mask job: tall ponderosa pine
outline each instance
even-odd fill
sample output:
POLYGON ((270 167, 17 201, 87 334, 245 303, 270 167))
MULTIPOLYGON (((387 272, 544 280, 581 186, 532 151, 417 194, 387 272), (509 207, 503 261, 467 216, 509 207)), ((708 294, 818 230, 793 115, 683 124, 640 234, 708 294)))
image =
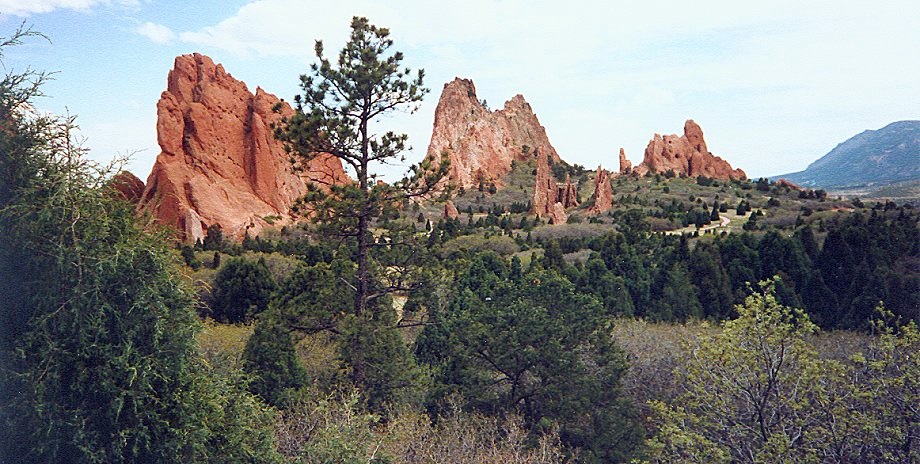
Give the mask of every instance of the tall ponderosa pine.
MULTIPOLYGON (((355 182, 326 185, 324 189, 314 182, 299 205, 327 235, 341 237, 354 247, 355 271, 347 283, 354 291, 354 303, 349 315, 360 320, 398 322, 385 312, 393 312, 386 295, 395 291, 408 290, 407 277, 402 271, 410 266, 386 264, 388 272, 377 272, 371 251, 374 246, 392 247, 405 237, 378 236, 376 241, 370 230, 376 220, 390 217, 399 205, 411 199, 431 195, 448 168, 448 161, 442 158, 435 169, 430 158, 412 167, 405 178, 392 184, 378 183, 374 171, 379 165, 403 160, 401 153, 406 149, 407 135, 388 131, 378 135, 370 126, 380 118, 397 111, 414 112, 428 90, 423 85, 423 70, 413 74, 409 68, 402 68, 403 53, 391 50, 393 43, 388 29, 371 25, 366 18, 356 17, 352 20, 350 37, 334 64, 324 57, 323 42, 317 40, 315 50, 319 63, 311 65, 311 73, 301 76, 302 95, 295 96, 296 113, 276 128, 276 136, 283 141, 296 160, 307 161, 325 152, 341 160, 354 174, 355 182)), ((360 357, 350 360, 353 381, 363 389, 369 366, 360 357)), ((403 257, 413 258, 416 254, 408 250, 403 257)), ((348 317, 342 317, 333 322, 338 326, 348 317)), ((355 346, 343 353, 361 352, 355 346)), ((351 339, 357 342, 365 337, 351 339)))

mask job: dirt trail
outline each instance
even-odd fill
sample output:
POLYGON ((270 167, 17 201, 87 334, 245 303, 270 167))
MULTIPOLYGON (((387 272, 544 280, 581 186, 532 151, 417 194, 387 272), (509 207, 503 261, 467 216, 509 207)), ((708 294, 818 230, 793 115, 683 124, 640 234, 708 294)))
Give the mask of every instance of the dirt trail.
POLYGON ((672 235, 691 234, 697 231, 701 234, 705 233, 707 231, 717 229, 724 229, 727 231, 731 230, 729 226, 733 218, 737 218, 737 215, 733 215, 729 216, 729 213, 720 213, 720 222, 716 224, 708 224, 698 229, 693 225, 683 228, 664 232, 667 234, 672 235))

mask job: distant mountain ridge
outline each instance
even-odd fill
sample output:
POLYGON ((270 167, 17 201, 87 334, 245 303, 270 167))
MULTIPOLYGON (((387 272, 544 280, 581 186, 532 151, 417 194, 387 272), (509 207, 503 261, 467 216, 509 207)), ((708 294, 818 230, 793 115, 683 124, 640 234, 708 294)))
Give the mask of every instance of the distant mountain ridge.
POLYGON ((907 120, 892 123, 878 130, 867 130, 850 138, 810 165, 804 171, 772 177, 774 179, 783 178, 806 187, 842 190, 884 186, 890 184, 914 181, 920 181, 920 120, 907 120))

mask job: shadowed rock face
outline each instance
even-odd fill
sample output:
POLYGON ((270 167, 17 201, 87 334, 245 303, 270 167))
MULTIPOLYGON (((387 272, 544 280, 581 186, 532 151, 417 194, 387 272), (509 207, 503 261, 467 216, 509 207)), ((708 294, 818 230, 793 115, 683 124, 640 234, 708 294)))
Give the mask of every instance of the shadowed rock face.
POLYGON ((474 84, 471 80, 457 78, 444 86, 436 111, 432 136, 426 156, 438 161, 442 152, 446 153, 451 163, 448 178, 456 187, 470 188, 478 186, 480 180, 500 184, 500 178, 510 172, 512 160, 525 161, 534 158, 536 153, 542 153, 555 162, 562 161, 550 143, 544 128, 523 96, 517 95, 507 102, 501 110, 491 111, 477 98, 474 84))
POLYGON ((120 194, 122 198, 130 203, 137 204, 142 197, 145 187, 144 182, 129 171, 120 171, 112 178, 110 184, 112 188, 120 194))
POLYGON ((197 54, 178 56, 168 78, 167 90, 163 92, 157 106, 158 113, 157 130, 161 150, 150 174, 139 207, 149 210, 158 222, 175 227, 182 239, 191 242, 202 238, 208 227, 219 223, 226 237, 240 239, 247 232, 257 236, 269 223, 282 224, 291 221, 290 208, 307 190, 307 183, 312 180, 322 185, 348 181, 339 159, 325 155, 304 166, 301 175, 295 172, 281 142, 274 138, 271 125, 293 114, 293 108, 259 87, 253 95, 243 82, 237 80, 206 56, 197 54), (280 114, 272 110, 280 104, 280 114))
POLYGON ((746 179, 746 174, 740 169, 733 169, 729 163, 708 151, 701 128, 692 120, 686 120, 683 136, 655 134, 646 149, 643 162, 632 170, 639 175, 643 175, 648 172, 654 172, 663 173, 669 170, 692 177, 705 176, 716 179, 746 179))

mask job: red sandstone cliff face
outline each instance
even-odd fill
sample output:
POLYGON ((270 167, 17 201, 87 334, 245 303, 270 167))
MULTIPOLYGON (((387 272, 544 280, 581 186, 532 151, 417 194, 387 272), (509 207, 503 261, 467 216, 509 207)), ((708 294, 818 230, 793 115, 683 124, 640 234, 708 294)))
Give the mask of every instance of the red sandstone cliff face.
POLYGON ((142 197, 145 187, 144 182, 129 171, 120 171, 111 179, 110 184, 113 189, 125 200, 133 204, 137 204, 142 197))
POLYGON ((605 212, 611 209, 613 204, 613 193, 610 181, 610 174, 599 165, 595 179, 595 185, 591 200, 593 201, 593 205, 588 208, 587 212, 594 214, 605 212))
POLYGON ((282 115, 271 110, 281 100, 258 87, 253 95, 243 82, 237 80, 206 56, 197 54, 177 56, 173 70, 169 72, 167 89, 158 101, 158 142, 162 150, 153 167, 139 207, 148 209, 158 222, 176 227, 182 239, 192 242, 202 238, 208 227, 218 223, 228 237, 239 239, 248 231, 250 235, 258 235, 269 222, 277 224, 291 221, 290 206, 306 192, 308 179, 326 183, 347 181, 340 160, 326 155, 305 166, 303 175, 295 174, 282 144, 274 138, 271 125, 294 111, 287 103, 282 103, 282 115))
POLYGON ((544 128, 539 122, 530 105, 519 94, 506 102, 502 110, 489 111, 477 98, 472 80, 457 78, 444 86, 435 114, 433 131, 427 154, 431 159, 439 160, 442 152, 447 153, 451 163, 448 178, 455 186, 468 189, 477 186, 480 181, 500 183, 500 178, 510 172, 512 160, 526 161, 538 154, 544 154, 553 161, 560 162, 560 157, 550 143, 544 128))
POLYGON ((691 177, 705 176, 716 179, 746 179, 746 174, 740 169, 733 169, 728 162, 714 155, 708 151, 701 128, 692 120, 687 120, 684 127, 684 135, 679 137, 675 134, 662 136, 656 133, 646 148, 643 162, 632 171, 642 176, 649 171, 661 173, 672 170, 677 174, 684 174, 691 177))

